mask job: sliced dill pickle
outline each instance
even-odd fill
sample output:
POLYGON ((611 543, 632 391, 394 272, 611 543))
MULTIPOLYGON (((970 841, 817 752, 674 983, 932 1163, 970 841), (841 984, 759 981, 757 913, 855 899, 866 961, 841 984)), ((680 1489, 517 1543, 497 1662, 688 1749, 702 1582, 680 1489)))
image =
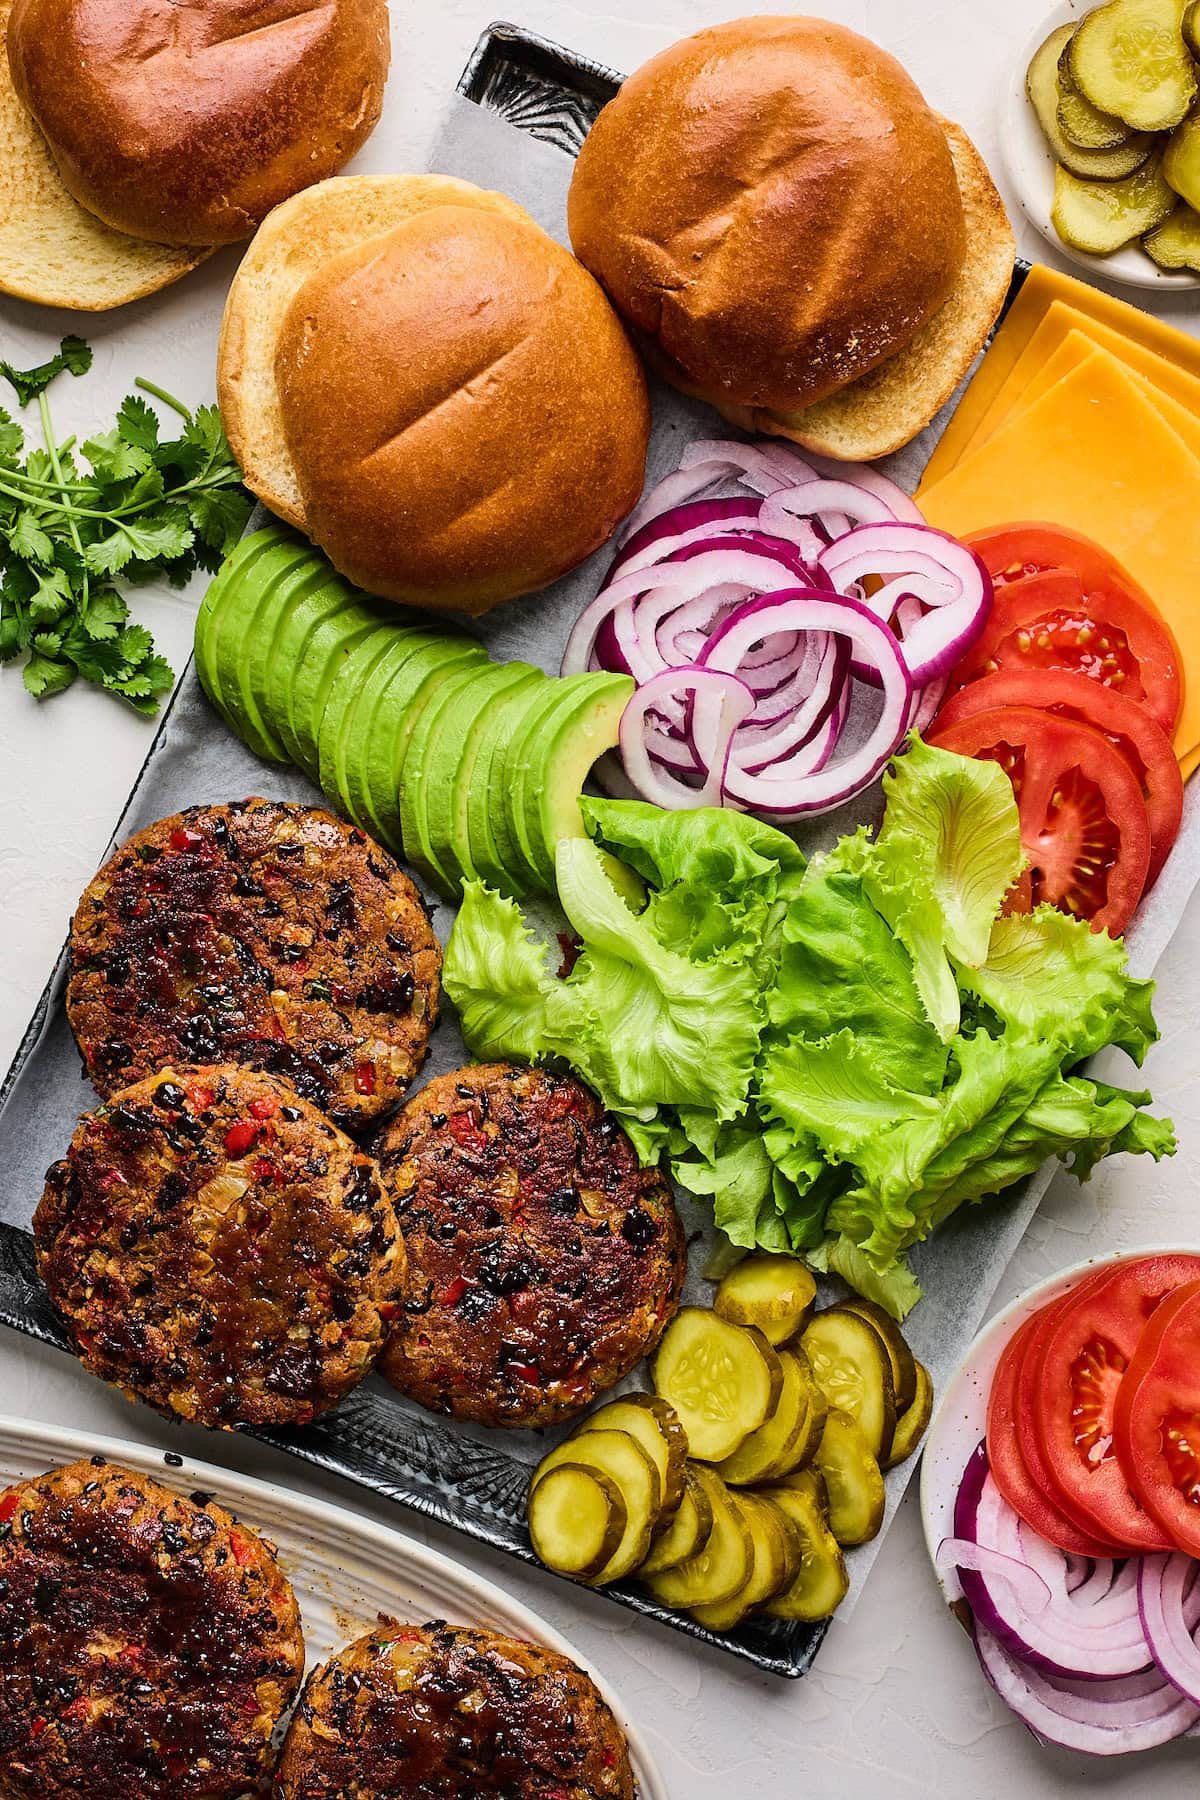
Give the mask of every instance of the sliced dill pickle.
POLYGON ((901 1413, 911 1404, 916 1388, 915 1360, 897 1324, 879 1304, 858 1294, 838 1303, 840 1310, 854 1312, 869 1321, 883 1341, 891 1363, 897 1415, 901 1413))
POLYGON ((649 1552, 640 1567, 640 1574, 649 1574, 677 1566, 695 1556, 703 1549, 713 1528, 713 1512, 708 1490, 694 1466, 689 1464, 685 1472, 684 1492, 673 1518, 656 1533, 649 1552))
POLYGON ((1026 92, 1036 117, 1057 162, 1079 177, 1087 179, 1117 179, 1129 175, 1143 163, 1151 152, 1153 139, 1147 134, 1129 134, 1121 145, 1105 150, 1090 150, 1079 147, 1066 136, 1059 123, 1058 106, 1066 91, 1060 71, 1062 54, 1075 30, 1073 25, 1065 25, 1050 35, 1032 59, 1026 77, 1026 92))
POLYGON ((713 1528, 702 1550, 695 1556, 671 1568, 653 1572, 644 1577, 644 1585, 663 1605, 684 1610, 730 1601, 745 1588, 753 1572, 754 1552, 748 1516, 735 1504, 727 1487, 713 1471, 697 1467, 696 1476, 705 1486, 712 1509, 713 1528))
POLYGON ((829 1401, 824 1391, 817 1382, 807 1355, 799 1343, 788 1347, 788 1355, 799 1361, 811 1384, 811 1403, 805 1418, 803 1433, 795 1446, 795 1459, 792 1469, 798 1469, 811 1463, 822 1436, 829 1409, 829 1401))
POLYGON ((1189 0, 1189 4, 1185 6, 1181 23, 1182 36, 1189 51, 1194 58, 1200 60, 1200 0, 1189 0))
POLYGON ((1200 215, 1182 201, 1165 222, 1143 238, 1142 247, 1157 265, 1167 271, 1189 270, 1200 273, 1200 215))
POLYGON ((745 1439, 732 1454, 718 1465, 718 1471, 726 1482, 739 1487, 775 1478, 787 1473, 799 1463, 802 1457, 808 1418, 817 1392, 810 1366, 786 1349, 780 1352, 783 1380, 778 1403, 769 1418, 745 1439))
POLYGON ((1192 112, 1176 129, 1167 141, 1162 164, 1163 175, 1172 189, 1193 209, 1200 209, 1200 113, 1192 112))
POLYGON ((762 1496, 780 1509, 791 1524, 800 1545, 800 1566, 791 1584, 767 1603, 763 1611, 772 1617, 816 1622, 830 1616, 845 1598, 849 1584, 845 1561, 838 1543, 830 1531, 812 1484, 795 1478, 788 1485, 765 1488, 762 1496))
POLYGON ((597 1430, 623 1430, 633 1437, 654 1463, 659 1474, 661 1499, 657 1530, 670 1522, 683 1496, 688 1450, 687 1439, 677 1416, 668 1403, 656 1395, 636 1392, 606 1404, 586 1418, 577 1430, 575 1437, 597 1430))
POLYGON ((533 1508, 538 1487, 551 1471, 567 1463, 599 1471, 615 1484, 625 1505, 626 1520, 621 1539, 612 1556, 591 1579, 595 1585, 605 1585, 623 1578, 639 1566, 648 1552, 661 1505, 661 1491, 657 1469, 641 1445, 625 1431, 597 1430, 575 1434, 550 1451, 535 1470, 529 1504, 533 1508))
POLYGON ((691 1608, 692 1617, 710 1630, 722 1632, 734 1629, 752 1609, 766 1602, 790 1584, 797 1557, 793 1547, 794 1541, 780 1511, 754 1494, 730 1494, 731 1503, 741 1511, 749 1527, 752 1549, 752 1564, 749 1577, 741 1589, 728 1600, 691 1608))
POLYGON ((627 1525, 627 1509, 620 1491, 611 1477, 600 1470, 575 1463, 562 1463, 547 1472, 531 1489, 527 1507, 528 1525, 533 1549, 547 1567, 586 1582, 594 1579, 610 1563, 620 1544, 627 1525))
POLYGON ((757 1329, 734 1326, 706 1309, 687 1307, 679 1311, 662 1339, 652 1365, 655 1389, 674 1409, 684 1428, 692 1457, 709 1462, 720 1462, 773 1413, 782 1388, 783 1372, 777 1353, 757 1329))
POLYGON ((876 1536, 881 1526, 885 1503, 885 1489, 879 1466, 860 1427, 850 1415, 831 1406, 815 1459, 816 1467, 824 1479, 829 1498, 829 1527, 839 1544, 849 1546, 864 1543, 876 1536))
POLYGON ((1070 41, 1076 28, 1072 25, 1060 29, 1056 36, 1065 37, 1059 53, 1057 70, 1059 86, 1059 93, 1056 111, 1059 129, 1067 140, 1081 150, 1112 150, 1124 145, 1132 134, 1131 128, 1122 120, 1095 108, 1075 86, 1070 69, 1070 41))
POLYGON ((898 1419, 889 1456, 883 1468, 891 1468, 908 1459, 918 1447, 930 1422, 933 1400, 933 1385, 929 1372, 921 1363, 915 1362, 916 1383, 913 1399, 898 1419))
POLYGON ((1117 181, 1083 181, 1061 167, 1056 170, 1052 223, 1063 242, 1074 248, 1095 255, 1107 255, 1149 232, 1165 221, 1176 203, 1176 195, 1162 173, 1162 158, 1155 154, 1132 175, 1117 181))
POLYGON ((832 1407, 839 1407, 856 1420, 865 1435, 871 1454, 879 1459, 889 1454, 895 1423, 896 1412, 891 1363, 885 1343, 872 1323, 858 1314, 835 1307, 815 1316, 800 1340, 818 1383, 832 1407))
POLYGON ((1172 130, 1185 116, 1197 91, 1196 71, 1181 34, 1182 0, 1110 0, 1083 18, 1069 44, 1070 77, 1076 89, 1100 111, 1117 117, 1139 132, 1172 130))
POLYGON ((777 1254, 755 1253, 745 1258, 721 1281, 713 1301, 714 1310, 723 1318, 736 1325, 757 1327, 771 1344, 778 1347, 793 1337, 803 1328, 815 1305, 816 1283, 807 1266, 796 1258, 777 1254))

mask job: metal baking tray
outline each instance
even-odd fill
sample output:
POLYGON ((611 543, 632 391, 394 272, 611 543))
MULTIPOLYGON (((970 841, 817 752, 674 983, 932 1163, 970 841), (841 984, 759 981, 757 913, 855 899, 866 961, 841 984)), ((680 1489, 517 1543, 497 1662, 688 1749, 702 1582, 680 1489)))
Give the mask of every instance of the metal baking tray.
MULTIPOLYGON (((302 1429, 258 1432, 262 1439, 537 1567, 523 1521, 529 1470, 544 1446, 536 1434, 491 1432, 429 1415, 372 1377, 333 1413, 302 1429)), ((67 1352, 71 1347, 37 1277, 29 1226, 47 1162, 64 1149, 78 1113, 92 1103, 64 1017, 65 950, 53 968, 0 1093, 0 1321, 67 1352)), ((115 829, 113 842, 188 803, 253 793, 305 802, 320 798, 297 771, 266 768, 224 730, 209 711, 190 663, 155 733, 148 755, 115 829)), ((494 24, 483 34, 459 85, 464 98, 573 156, 621 79, 616 73, 509 24, 494 24)), ((801 1677, 811 1665, 827 1627, 752 1618, 732 1633, 716 1637, 685 1616, 668 1611, 630 1584, 603 1590, 606 1598, 780 1676, 801 1677)), ((960 1225, 958 1250, 974 1283, 974 1303, 958 1355, 970 1336, 999 1277, 996 1259, 1009 1256, 1049 1178, 1045 1175, 960 1225)), ((452 1018, 440 1026, 427 1072, 438 1072, 466 1059, 452 1018)), ((892 1476, 890 1513, 906 1478, 892 1476)), ((1028 269, 1019 263, 1014 271, 1014 294, 1028 269)), ((918 1331, 914 1340, 920 1354, 933 1360, 918 1331)))

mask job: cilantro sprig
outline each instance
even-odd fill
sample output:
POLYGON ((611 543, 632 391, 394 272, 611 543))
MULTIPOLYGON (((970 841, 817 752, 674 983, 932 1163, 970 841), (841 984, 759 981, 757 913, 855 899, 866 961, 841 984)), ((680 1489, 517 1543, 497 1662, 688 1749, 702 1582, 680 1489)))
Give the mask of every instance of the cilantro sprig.
POLYGON ((123 402, 112 429, 92 435, 76 450, 74 439, 57 440, 45 390, 60 372, 81 376, 91 366, 91 351, 81 338, 63 338, 58 356, 23 373, 0 361, 0 377, 12 384, 21 406, 37 401, 44 447, 26 450, 23 428, 0 408, 0 663, 24 657, 23 685, 38 700, 60 692, 82 677, 118 695, 145 716, 153 716, 175 677, 146 628, 131 621, 129 606, 117 582, 133 588, 161 577, 181 589, 198 567, 214 573, 242 535, 253 503, 241 481, 215 406, 190 410, 162 388, 141 379, 123 402), (181 435, 162 441, 159 417, 141 394, 157 398, 184 421, 181 435))

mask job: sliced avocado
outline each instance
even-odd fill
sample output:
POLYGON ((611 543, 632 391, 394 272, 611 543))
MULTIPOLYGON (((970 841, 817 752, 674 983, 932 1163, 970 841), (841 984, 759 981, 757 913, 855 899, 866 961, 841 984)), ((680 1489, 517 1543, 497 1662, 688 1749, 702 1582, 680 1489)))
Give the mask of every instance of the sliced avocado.
MULTIPOLYGON (((464 872, 455 848, 450 821, 451 796, 465 757, 473 757, 475 745, 491 706, 500 704, 501 696, 537 673, 530 664, 492 664, 471 673, 463 683, 448 682, 437 697, 418 733, 426 742, 416 785, 405 781, 401 795, 402 826, 411 811, 418 850, 439 889, 451 897, 457 894, 464 872)), ((417 739, 415 735, 406 764, 406 773, 416 751, 417 739)))
POLYGON ((310 546, 294 536, 256 563, 252 577, 240 584, 240 592, 224 605, 214 648, 217 677, 234 730, 257 755, 268 761, 287 762, 288 753, 272 722, 264 716, 260 701, 261 683, 251 678, 250 665, 252 648, 260 639, 272 636, 300 581, 314 578, 314 560, 310 546))
POLYGON ((265 669, 259 699, 260 711, 287 751, 291 762, 299 762, 299 747, 292 722, 292 691, 297 671, 306 655, 308 645, 315 632, 326 622, 338 618, 354 605, 354 593, 339 577, 331 574, 325 582, 310 590, 293 605, 281 607, 281 615, 272 633, 274 655, 265 669))
POLYGON ((329 691, 344 661, 364 639, 391 630, 394 613, 384 601, 372 603, 358 597, 338 613, 321 623, 307 641, 301 659, 293 672, 289 703, 289 717, 297 747, 296 760, 315 782, 319 772, 318 748, 320 728, 329 691))
POLYGON ((456 884, 479 875, 473 856, 471 813, 477 791, 483 796, 485 810, 490 751, 485 762, 484 742, 495 742, 497 731, 505 736, 519 702, 527 702, 532 690, 545 684, 546 678, 539 669, 521 662, 497 666, 499 679, 478 696, 465 696, 460 704, 460 720, 446 722, 444 734, 452 745, 456 728, 462 731, 462 749, 456 761, 448 756, 431 770, 427 805, 431 843, 438 861, 456 884), (466 714, 468 704, 474 707, 473 717, 466 714))
POLYGON ((237 665, 236 681, 242 693, 251 697, 262 731, 278 745, 282 760, 289 760, 291 752, 285 732, 287 714, 286 683, 275 680, 280 646, 290 637, 296 614, 309 606, 314 597, 327 587, 334 575, 328 562, 310 547, 304 561, 292 567, 273 588, 246 631, 237 665))
POLYGON ((400 625, 392 627, 381 624, 357 643, 342 660, 329 689, 319 727, 318 756, 319 785, 327 797, 344 813, 347 808, 346 786, 343 756, 349 722, 363 693, 372 690, 377 669, 399 637, 410 635, 413 628, 400 625))
POLYGON ((377 836, 380 828, 370 812, 368 782, 375 740, 376 720, 392 680, 405 663, 419 653, 452 641, 447 634, 428 629, 401 628, 393 637, 380 661, 373 670, 370 683, 361 688, 357 702, 346 719, 344 739, 338 757, 342 772, 348 815, 357 825, 377 836))
MULTIPOLYGON (((551 682, 541 671, 506 696, 488 712, 478 743, 472 769, 460 771, 460 784, 464 775, 470 780, 466 800, 466 831, 464 869, 493 889, 518 897, 526 890, 514 887, 500 860, 492 801, 492 770, 496 759, 503 759, 510 741, 522 728, 527 717, 551 682)), ((456 789, 455 810, 462 804, 456 789)))
MULTIPOLYGON (((542 689, 535 689, 524 713, 514 721, 512 733, 505 745, 498 745, 491 761, 488 785, 488 805, 496 859, 494 871, 500 891, 518 897, 541 888, 542 878, 536 865, 525 852, 517 817, 517 794, 522 766, 538 735, 543 720, 561 704, 564 681, 551 678, 542 689)), ((577 676, 566 679, 577 684, 582 678, 577 676)))
POLYGON ((434 858, 428 836, 428 823, 424 803, 430 767, 441 753, 452 754, 441 740, 440 727, 447 705, 488 677, 492 664, 478 666, 471 664, 449 674, 431 694, 416 719, 400 770, 398 785, 401 828, 407 861, 445 894, 451 892, 449 878, 434 858))
POLYGON ((367 747, 369 760, 365 784, 369 809, 377 836, 398 854, 403 854, 400 809, 400 777, 408 744, 420 714, 443 681, 466 665, 478 666, 487 662, 486 653, 471 639, 448 636, 411 657, 392 677, 374 718, 367 747))
POLYGON ((197 674, 205 693, 227 723, 231 722, 220 683, 216 647, 225 608, 245 584, 261 588, 265 576, 258 571, 265 561, 269 575, 272 554, 284 539, 284 533, 277 528, 267 528, 241 540, 209 585, 197 613, 194 636, 194 650, 197 674))
POLYGON ((616 674, 581 675, 563 683, 562 699, 553 711, 542 718, 537 733, 523 749, 514 801, 522 846, 546 891, 554 892, 555 848, 560 838, 585 836, 578 798, 595 760, 617 745, 619 721, 636 687, 630 677, 616 674))

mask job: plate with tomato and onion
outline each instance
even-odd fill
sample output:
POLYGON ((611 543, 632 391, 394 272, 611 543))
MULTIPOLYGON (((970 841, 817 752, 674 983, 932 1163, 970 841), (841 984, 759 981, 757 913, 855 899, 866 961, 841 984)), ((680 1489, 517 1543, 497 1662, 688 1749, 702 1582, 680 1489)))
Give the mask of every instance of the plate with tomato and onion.
POLYGON ((1002 524, 965 540, 987 569, 995 590, 992 610, 982 633, 952 673, 926 739, 946 749, 1000 762, 1013 781, 1028 867, 1009 901, 1009 910, 1021 911, 1046 902, 1119 936, 1160 874, 1180 829, 1184 786, 1172 741, 1183 701, 1183 673, 1179 647, 1151 598, 1100 545, 1051 523, 1002 524))
POLYGON ((984 1329, 943 1393, 923 1454, 921 1505, 927 1545, 945 1596, 971 1635, 983 1672, 1000 1697, 1043 1740, 1097 1755, 1136 1753, 1200 1731, 1200 1251, 1199 1247, 1142 1247, 1076 1265, 1022 1295, 984 1329))

